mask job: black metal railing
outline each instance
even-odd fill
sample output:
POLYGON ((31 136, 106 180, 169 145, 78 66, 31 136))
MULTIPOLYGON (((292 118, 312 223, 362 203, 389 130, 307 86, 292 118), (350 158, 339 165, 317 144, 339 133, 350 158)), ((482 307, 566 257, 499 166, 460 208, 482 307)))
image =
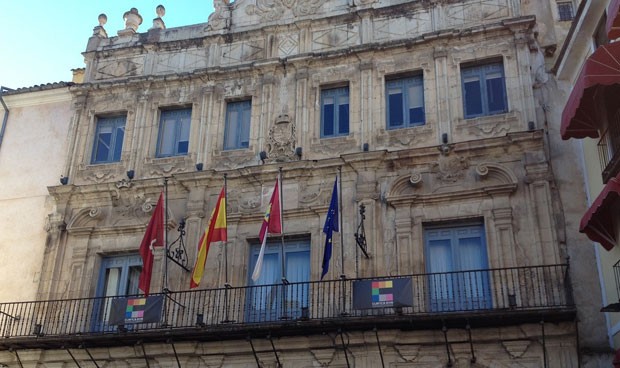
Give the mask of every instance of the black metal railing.
POLYGON ((616 121, 604 132, 597 144, 600 164, 601 166, 603 183, 606 183, 611 178, 616 176, 620 170, 620 118, 616 117, 616 121))
POLYGON ((0 336, 6 337, 87 335, 108 333, 128 329, 135 332, 177 328, 231 326, 251 328, 265 324, 275 324, 287 321, 322 321, 372 318, 382 316, 444 316, 448 313, 531 311, 568 308, 573 307, 567 265, 552 265, 426 274, 418 274, 393 277, 378 277, 370 279, 349 279, 213 289, 178 292, 165 295, 161 319, 156 323, 141 323, 133 325, 118 325, 109 323, 113 297, 5 303, 0 304, 0 336), (360 294, 372 290, 354 291, 360 281, 405 280, 406 290, 399 290, 410 297, 403 305, 389 300, 379 303, 380 307, 366 308, 359 306, 360 294))

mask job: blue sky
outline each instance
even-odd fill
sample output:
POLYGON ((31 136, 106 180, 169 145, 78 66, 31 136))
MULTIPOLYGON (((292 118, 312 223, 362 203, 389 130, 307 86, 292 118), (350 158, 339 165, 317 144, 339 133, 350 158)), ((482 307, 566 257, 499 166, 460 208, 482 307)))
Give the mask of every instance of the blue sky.
POLYGON ((84 67, 83 52, 94 27, 98 25, 98 14, 105 13, 108 19, 105 29, 110 37, 117 35, 117 31, 124 28, 123 14, 134 6, 144 19, 138 31, 145 32, 152 27, 152 20, 156 17, 155 8, 160 4, 166 8, 166 13, 163 19, 168 28, 208 22, 208 16, 213 12, 213 0, 207 0, 129 0, 0 0, 0 86, 17 88, 62 81, 70 81, 72 76, 71 69, 84 67))

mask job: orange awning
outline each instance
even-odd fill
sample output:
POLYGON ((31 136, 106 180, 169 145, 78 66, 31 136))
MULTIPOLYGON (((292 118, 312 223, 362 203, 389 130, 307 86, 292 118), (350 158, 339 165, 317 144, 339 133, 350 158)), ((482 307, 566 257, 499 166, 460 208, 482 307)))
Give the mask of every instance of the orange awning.
POLYGON ((620 197, 620 174, 614 178, 610 179, 602 191, 582 218, 580 225, 580 232, 585 234, 593 241, 600 243, 605 249, 610 250, 617 244, 616 233, 614 226, 613 209, 619 208, 620 204, 618 200, 620 197))
POLYGON ((620 83, 620 42, 600 46, 588 59, 584 65, 567 102, 562 115, 561 132, 562 139, 591 137, 595 138, 599 137, 597 118, 597 107, 595 102, 601 86, 607 86, 620 83))

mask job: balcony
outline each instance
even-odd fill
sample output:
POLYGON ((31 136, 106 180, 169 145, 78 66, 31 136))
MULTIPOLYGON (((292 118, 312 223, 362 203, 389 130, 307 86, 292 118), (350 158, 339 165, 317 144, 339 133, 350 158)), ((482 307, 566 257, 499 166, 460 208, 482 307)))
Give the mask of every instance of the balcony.
POLYGON ((612 178, 616 176, 620 171, 620 122, 617 122, 617 124, 613 125, 604 132, 597 145, 598 147, 599 159, 602 170, 602 177, 603 183, 607 183, 612 178))
POLYGON ((0 304, 0 350, 32 348, 51 349, 65 347, 87 347, 133 345, 140 342, 197 341, 240 339, 251 337, 304 335, 338 330, 399 329, 405 330, 428 329, 457 326, 462 329, 468 323, 472 328, 544 321, 554 322, 574 320, 575 312, 571 295, 567 264, 443 273, 407 275, 366 279, 349 279, 187 291, 153 295, 159 301, 157 322, 132 324, 112 322, 115 308, 121 300, 127 305, 126 298, 93 298, 5 303, 0 304), (394 287, 383 297, 375 299, 371 295, 382 294, 375 287, 394 287))

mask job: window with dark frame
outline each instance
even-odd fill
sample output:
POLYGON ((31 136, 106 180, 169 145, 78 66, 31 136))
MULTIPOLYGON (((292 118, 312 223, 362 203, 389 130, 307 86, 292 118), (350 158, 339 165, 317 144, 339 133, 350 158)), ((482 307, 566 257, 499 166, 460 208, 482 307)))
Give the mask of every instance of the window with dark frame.
POLYGON ((156 154, 157 158, 184 155, 188 154, 189 139, 191 116, 191 108, 185 108, 187 109, 162 110, 160 116, 160 121, 156 154))
POLYGON ((561 21, 572 21, 574 17, 573 6, 572 2, 558 2, 557 5, 559 17, 560 22, 561 21))
POLYGON ((321 138, 328 138, 340 136, 345 136, 349 134, 349 86, 344 87, 323 89, 321 91, 321 138))
POLYGON ((386 80, 386 100, 387 122, 387 129, 393 129, 424 125, 425 121, 424 99, 423 80, 422 75, 386 80))
POLYGON ((250 123, 251 119, 251 99, 246 100, 227 102, 226 109, 226 118, 224 134, 224 150, 231 150, 248 148, 249 146, 250 123))
POLYGON ((120 162, 125 130, 126 116, 117 116, 115 117, 103 117, 97 118, 95 137, 93 146, 93 150, 91 158, 91 164, 98 164, 120 162))
POLYGON ((461 68, 461 78, 463 98, 464 114, 464 118, 472 118, 503 113, 507 112, 507 102, 504 70, 502 62, 492 62, 494 63, 479 64, 461 68))

